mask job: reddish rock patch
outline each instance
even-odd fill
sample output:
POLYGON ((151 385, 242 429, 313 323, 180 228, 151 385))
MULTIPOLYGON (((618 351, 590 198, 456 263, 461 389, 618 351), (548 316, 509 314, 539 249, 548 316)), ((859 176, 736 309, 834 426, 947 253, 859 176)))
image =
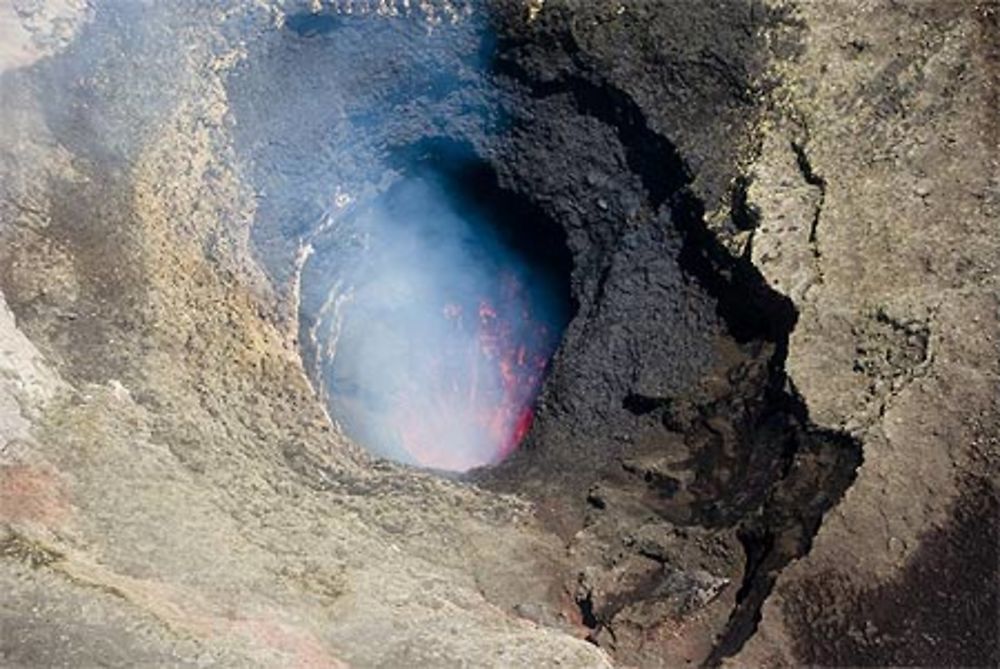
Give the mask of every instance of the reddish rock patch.
POLYGON ((53 470, 25 465, 0 466, 0 522, 32 522, 51 527, 62 525, 68 518, 71 512, 69 499, 62 482, 53 470))

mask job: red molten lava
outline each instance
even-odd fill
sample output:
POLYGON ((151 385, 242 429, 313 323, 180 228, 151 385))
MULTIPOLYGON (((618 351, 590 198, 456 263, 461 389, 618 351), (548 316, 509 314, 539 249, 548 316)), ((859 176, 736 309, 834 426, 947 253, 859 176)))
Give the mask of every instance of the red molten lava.
POLYGON ((422 371, 426 376, 409 398, 399 397, 390 420, 397 426, 399 443, 417 464, 432 468, 463 471, 473 467, 500 462, 512 453, 527 433, 533 420, 533 405, 539 391, 546 365, 556 345, 550 327, 534 319, 530 302, 521 283, 513 273, 503 273, 497 293, 492 299, 480 298, 478 303, 449 302, 442 307, 441 316, 451 328, 469 337, 454 340, 469 342, 466 349, 434 352, 422 371))

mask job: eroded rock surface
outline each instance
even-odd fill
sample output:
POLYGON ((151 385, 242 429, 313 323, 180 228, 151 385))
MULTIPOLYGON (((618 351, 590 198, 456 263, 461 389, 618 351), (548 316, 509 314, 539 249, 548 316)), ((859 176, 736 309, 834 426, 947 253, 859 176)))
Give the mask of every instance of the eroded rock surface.
POLYGON ((750 197, 761 217, 753 238, 754 260, 772 283, 794 296, 801 317, 790 341, 787 368, 818 424, 843 428, 864 442, 864 461, 855 484, 819 532, 810 555, 783 572, 765 609, 760 631, 733 664, 773 664, 986 666, 998 662, 996 597, 998 408, 997 354, 1000 349, 997 297, 998 126, 996 121, 998 9, 994 2, 851 6, 802 3, 795 14, 808 28, 799 58, 781 64, 780 116, 794 121, 766 124, 750 197))

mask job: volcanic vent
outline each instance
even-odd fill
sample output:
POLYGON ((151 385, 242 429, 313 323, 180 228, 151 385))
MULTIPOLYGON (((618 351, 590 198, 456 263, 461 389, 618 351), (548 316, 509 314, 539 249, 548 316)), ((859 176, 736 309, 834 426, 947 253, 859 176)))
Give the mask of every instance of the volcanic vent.
POLYGON ((316 311, 308 314, 306 336, 314 352, 313 367, 331 414, 349 436, 379 456, 422 467, 459 471, 504 460, 517 446, 531 426, 534 403, 549 362, 570 315, 569 272, 571 261, 560 228, 518 195, 499 189, 493 169, 475 158, 469 147, 439 140, 396 151, 393 162, 399 166, 382 192, 328 215, 303 274, 307 286, 327 286, 316 311))

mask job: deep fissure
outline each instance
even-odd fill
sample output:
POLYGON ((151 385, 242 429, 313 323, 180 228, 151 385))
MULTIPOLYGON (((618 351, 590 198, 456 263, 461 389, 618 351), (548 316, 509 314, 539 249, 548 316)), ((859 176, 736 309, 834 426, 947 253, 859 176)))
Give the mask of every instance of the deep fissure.
MULTIPOLYGON (((837 504, 853 480, 861 459, 860 443, 846 435, 812 428, 806 407, 783 372, 789 337, 798 316, 790 300, 770 287, 747 257, 734 257, 704 225, 704 206, 690 190, 692 177, 673 144, 647 126, 642 113, 628 95, 591 74, 538 83, 512 60, 498 59, 497 70, 527 85, 538 98, 570 92, 582 113, 591 115, 615 128, 625 148, 630 166, 641 178, 654 209, 665 203, 684 240, 680 258, 681 266, 715 298, 732 335, 739 341, 762 340, 774 343, 774 352, 769 360, 764 407, 757 419, 761 425, 778 419, 783 434, 764 436, 787 440, 778 455, 780 473, 761 506, 737 523, 737 534, 746 554, 746 569, 729 623, 705 664, 716 667, 725 658, 736 654, 756 630, 762 608, 779 573, 790 561, 807 554, 824 513, 837 504), (795 490, 799 483, 791 473, 808 452, 818 451, 834 460, 833 473, 810 490, 795 490), (776 546, 776 535, 796 533, 800 536, 790 545, 776 546), (820 496, 810 502, 809 493, 820 496)), ((758 215, 746 204, 748 181, 739 176, 732 187, 732 223, 737 230, 753 230, 758 215)), ((639 416, 662 409, 667 423, 671 399, 630 394, 622 400, 623 407, 639 416)), ((593 598, 589 593, 578 601, 584 619, 592 630, 606 623, 595 616, 593 598)), ((656 483, 669 498, 676 481, 666 476, 656 483)), ((580 66, 572 36, 564 35, 562 42, 580 66)), ((586 502, 602 510, 606 502, 589 494, 586 502)), ((823 186, 806 165, 807 181, 823 186)), ((752 426, 746 442, 754 444, 756 428, 752 426)), ((645 482, 653 484, 651 472, 644 472, 645 482)), ((801 165, 805 157, 796 145, 796 153, 801 165)))

